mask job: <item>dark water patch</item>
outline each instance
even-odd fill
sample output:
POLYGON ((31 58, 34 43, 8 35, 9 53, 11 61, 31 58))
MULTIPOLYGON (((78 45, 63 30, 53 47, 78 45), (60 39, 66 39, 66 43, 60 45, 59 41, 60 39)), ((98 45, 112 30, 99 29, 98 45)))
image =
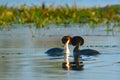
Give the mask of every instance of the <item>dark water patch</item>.
POLYGON ((102 44, 104 45, 89 45, 85 47, 94 47, 107 48, 115 48, 120 46, 116 45, 106 45, 102 44))
POLYGON ((0 55, 21 55, 26 53, 0 53, 0 55))
POLYGON ((41 55, 39 54, 27 53, 0 53, 0 56, 1 58, 10 57, 23 56, 30 56, 41 55))
POLYGON ((119 64, 120 64, 120 62, 115 62, 119 64))

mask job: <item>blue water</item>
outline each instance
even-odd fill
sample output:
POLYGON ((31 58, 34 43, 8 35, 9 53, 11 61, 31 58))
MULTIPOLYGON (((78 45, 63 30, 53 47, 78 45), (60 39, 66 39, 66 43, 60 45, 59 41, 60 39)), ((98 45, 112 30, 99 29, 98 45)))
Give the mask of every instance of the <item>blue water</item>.
POLYGON ((77 6, 82 7, 88 7, 99 6, 103 6, 101 7, 108 5, 108 4, 113 5, 118 4, 116 5, 120 5, 120 0, 13 0, 15 1, 11 0, 0 0, 0 5, 7 4, 9 6, 18 6, 20 4, 26 4, 30 6, 37 5, 39 6, 40 5, 44 2, 48 7, 50 4, 55 4, 53 5, 58 6, 60 4, 64 5, 67 4, 70 6, 74 4, 75 1, 77 5, 77 6))
MULTIPOLYGON (((0 31, 0 80, 120 80, 120 36, 116 34, 113 36, 114 35, 110 35, 102 34, 106 32, 103 29, 98 31, 98 29, 92 30, 92 32, 90 28, 88 32, 87 29, 83 30, 83 27, 79 27, 73 28, 74 27, 68 28, 55 28, 45 29, 37 30, 36 33, 35 37, 31 37, 31 31, 30 29, 25 27, 26 28, 21 28, 11 29, 8 31, 2 30, 4 31, 0 31), (71 35, 81 35, 82 31, 86 34, 92 35, 90 36, 82 35, 82 36, 85 40, 85 44, 80 48, 83 49, 90 48, 98 50, 101 54, 102 55, 91 57, 93 56, 89 57, 82 56, 83 61, 84 65, 84 70, 80 71, 76 71, 72 70, 68 71, 62 69, 62 62, 64 62, 64 59, 60 57, 51 57, 46 54, 45 55, 46 49, 47 50, 53 47, 59 47, 63 48, 63 46, 61 43, 61 37, 68 34, 71 35)), ((73 55, 73 50, 74 46, 70 45, 70 55, 73 55)), ((70 57, 70 61, 73 61, 73 57, 70 57)))

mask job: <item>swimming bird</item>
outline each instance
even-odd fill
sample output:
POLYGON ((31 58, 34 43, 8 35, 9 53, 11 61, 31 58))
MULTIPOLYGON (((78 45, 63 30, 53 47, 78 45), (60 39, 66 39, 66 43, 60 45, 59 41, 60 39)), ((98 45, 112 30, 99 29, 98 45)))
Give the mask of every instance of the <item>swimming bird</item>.
POLYGON ((74 50, 73 51, 73 55, 80 55, 91 56, 95 56, 99 54, 100 54, 97 50, 91 49, 84 49, 80 50, 80 45, 81 47, 84 43, 84 39, 80 36, 75 36, 73 37, 71 42, 73 46, 75 46, 74 50))
POLYGON ((46 51, 45 53, 49 55, 47 56, 53 56, 54 57, 58 56, 62 56, 67 52, 65 51, 69 51, 68 45, 72 44, 71 43, 71 39, 72 40, 71 36, 64 36, 61 40, 64 45, 64 48, 52 48, 46 51), (66 43, 67 43, 67 44, 66 45, 66 43))
POLYGON ((84 43, 84 39, 80 36, 74 36, 72 39, 71 44, 76 47, 74 48, 73 52, 74 60, 75 67, 76 65, 75 69, 77 69, 77 70, 82 68, 83 66, 84 65, 80 63, 82 63, 81 56, 81 55, 90 56, 94 56, 100 54, 98 51, 91 49, 84 49, 80 50, 80 45, 81 47, 84 43))

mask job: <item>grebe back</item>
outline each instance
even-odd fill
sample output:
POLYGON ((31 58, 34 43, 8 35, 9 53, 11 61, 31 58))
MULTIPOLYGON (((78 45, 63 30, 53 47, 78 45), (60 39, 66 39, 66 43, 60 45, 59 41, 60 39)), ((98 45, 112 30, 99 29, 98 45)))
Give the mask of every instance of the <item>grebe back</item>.
POLYGON ((72 38, 72 42, 71 42, 73 46, 75 46, 74 50, 73 51, 74 54, 76 55, 80 55, 91 56, 95 56, 99 54, 100 54, 97 50, 91 49, 84 49, 80 50, 80 45, 81 47, 84 43, 84 39, 80 36, 76 36, 72 38))

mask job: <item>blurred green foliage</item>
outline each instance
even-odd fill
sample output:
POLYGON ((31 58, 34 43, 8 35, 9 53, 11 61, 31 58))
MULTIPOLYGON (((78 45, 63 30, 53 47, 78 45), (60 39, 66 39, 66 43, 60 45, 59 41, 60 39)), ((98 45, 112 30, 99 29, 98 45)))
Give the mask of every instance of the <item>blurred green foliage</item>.
POLYGON ((79 8, 75 5, 74 5, 71 7, 66 4, 65 6, 59 5, 58 7, 54 7, 54 6, 52 3, 48 8, 43 2, 42 6, 32 6, 32 7, 25 5, 21 5, 18 7, 7 7, 7 5, 4 5, 0 6, 0 25, 3 26, 9 25, 12 24, 19 24, 34 23, 38 29, 44 27, 45 24, 54 24, 58 25, 63 24, 75 23, 78 24, 85 23, 89 23, 93 25, 102 23, 105 24, 113 23, 118 23, 120 26, 120 5, 116 5, 110 6, 112 5, 108 5, 105 7, 100 7, 84 8, 79 8))

